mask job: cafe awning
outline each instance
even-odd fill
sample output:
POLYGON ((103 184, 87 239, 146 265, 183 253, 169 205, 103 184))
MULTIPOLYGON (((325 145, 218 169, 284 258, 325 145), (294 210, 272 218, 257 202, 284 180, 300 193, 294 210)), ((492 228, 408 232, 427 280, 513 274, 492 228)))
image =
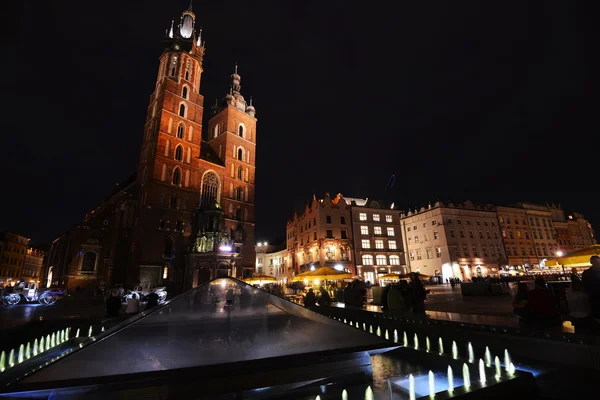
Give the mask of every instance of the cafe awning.
POLYGON ((352 274, 340 271, 335 270, 334 268, 326 267, 322 267, 313 271, 309 271, 298 275, 293 278, 292 277, 292 281, 303 281, 307 278, 309 281, 320 280, 335 280, 348 279, 352 278, 352 274))
POLYGON ((272 283, 277 282, 277 278, 274 277, 269 275, 260 274, 256 274, 252 276, 243 280, 245 282, 249 284, 257 284, 272 283))
POLYGON ((560 267, 564 266, 565 268, 580 267, 585 267, 590 266, 590 257, 595 255, 600 257, 600 245, 596 244, 582 249, 575 250, 564 256, 548 260, 544 263, 548 267, 560 267))

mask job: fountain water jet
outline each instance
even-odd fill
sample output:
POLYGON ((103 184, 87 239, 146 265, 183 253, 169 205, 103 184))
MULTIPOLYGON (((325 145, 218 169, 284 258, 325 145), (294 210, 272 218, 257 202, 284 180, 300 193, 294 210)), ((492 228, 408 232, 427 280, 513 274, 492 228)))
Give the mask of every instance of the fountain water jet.
POLYGON ((507 350, 508 349, 505 349, 504 354, 504 366, 507 371, 509 367, 511 363, 511 361, 510 356, 507 350))
POLYGON ((377 328, 377 336, 381 337, 381 331, 379 325, 377 328))
POLYGON ((101 331, 102 332, 106 331, 105 330, 104 326, 102 326, 101 331))
POLYGON ((355 323, 355 327, 358 328, 359 328, 359 323, 357 320, 355 323))
POLYGON ((465 362, 463 365, 463 376, 464 386, 467 391, 469 390, 471 385, 470 378, 470 372, 467 364, 465 362))
POLYGON ((71 329, 71 327, 69 327, 66 329, 66 333, 65 336, 66 340, 69 340, 71 329))
POLYGON ((443 341, 441 337, 440 337, 438 341, 439 354, 442 355, 444 352, 443 341))
POLYGON ((496 356, 495 359, 495 367, 496 373, 495 377, 498 382, 501 378, 501 369, 500 360, 498 356, 496 356))
POLYGON ((42 336, 39 343, 39 349, 38 353, 41 353, 45 351, 45 344, 44 337, 42 336))
POLYGON ((435 385, 434 380, 435 380, 433 372, 430 370, 428 375, 429 379, 429 396, 431 397, 435 397, 435 385))
POLYGON ((363 330, 366 331, 366 323, 363 323, 363 330))
POLYGON ((385 331, 385 339, 388 340, 389 340, 389 332, 387 328, 385 331))
POLYGON ((515 372, 515 367, 513 363, 511 362, 508 367, 508 372, 510 376, 513 376, 515 372))
POLYGON ((54 332, 51 337, 51 347, 55 347, 56 345, 56 335, 54 332))
POLYGON ((371 325, 369 325, 369 333, 372 334, 373 334, 373 326, 371 325))
POLYGON ((458 357, 458 353, 457 346, 455 341, 453 341, 452 344, 452 355, 454 359, 457 359, 458 357))
POLYGON ((51 345, 51 338, 49 334, 46 337, 45 345, 45 349, 46 351, 50 349, 51 345))
POLYGON ((486 367, 490 367, 492 363, 491 354, 488 346, 486 346, 485 353, 485 361, 486 367))
POLYGON ((10 354, 9 352, 8 363, 9 367, 13 367, 15 364, 15 360, 14 349, 11 349, 10 354))
POLYGON ((38 354, 38 340, 37 337, 34 341, 33 350, 33 356, 37 356, 38 354))
POLYGON ((393 341, 396 343, 398 343, 398 334, 396 329, 394 329, 394 337, 393 341))
POLYGON ((414 348, 417 349, 419 348, 419 343, 417 334, 415 332, 414 337, 414 348))
POLYGON ((91 325, 88 332, 88 337, 91 337, 93 332, 92 327, 91 325))
POLYGON ((347 324, 347 320, 345 319, 344 318, 344 323, 347 324))
POLYGON ((0 354, 0 372, 3 372, 6 368, 6 356, 4 351, 3 350, 0 354))
POLYGON ((30 359, 31 357, 31 346, 30 342, 28 342, 25 349, 25 359, 30 359))
POLYGON ((411 374, 409 374, 409 399, 411 400, 415 400, 415 389, 414 376, 411 374))
POLYGON ((371 386, 368 386, 365 392, 365 400, 374 400, 374 394, 372 389, 371 386))
POLYGON ((430 352, 430 340, 428 336, 426 338, 426 351, 429 352, 430 352))
POLYGON ((63 343, 65 341, 66 333, 66 329, 63 329, 60 334, 61 339, 61 343, 63 343))
POLYGON ((80 329, 78 328, 76 332, 76 336, 74 337, 79 337, 80 333, 80 329))
POLYGON ((23 362, 24 360, 24 346, 22 343, 19 348, 18 356, 17 360, 17 364, 19 364, 23 362))
POLYGON ((404 331, 403 336, 403 346, 406 347, 408 346, 408 341, 406 331, 404 331))
POLYGON ((470 363, 473 363, 474 361, 474 355, 473 348, 471 342, 468 342, 468 358, 470 363))
POLYGON ((342 392, 342 400, 348 400, 348 394, 346 389, 345 388, 342 392))
POLYGON ((449 364, 447 373, 448 379, 448 390, 451 394, 452 393, 454 388, 453 375, 453 371, 451 366, 449 364))
POLYGON ((483 359, 480 359, 479 362, 479 373, 480 381, 482 385, 486 383, 486 378, 485 365, 483 359))

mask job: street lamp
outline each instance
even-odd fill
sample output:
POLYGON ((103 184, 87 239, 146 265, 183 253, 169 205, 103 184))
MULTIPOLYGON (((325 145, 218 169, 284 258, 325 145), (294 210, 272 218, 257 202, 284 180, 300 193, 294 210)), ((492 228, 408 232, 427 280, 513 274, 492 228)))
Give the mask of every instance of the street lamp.
MULTIPOLYGON (((563 253, 563 252, 559 250, 559 251, 556 252, 557 257, 562 257, 563 253)), ((563 266, 562 264, 563 273, 564 275, 565 271, 564 264, 563 266)), ((558 263, 558 258, 557 260, 557 265, 558 263)))

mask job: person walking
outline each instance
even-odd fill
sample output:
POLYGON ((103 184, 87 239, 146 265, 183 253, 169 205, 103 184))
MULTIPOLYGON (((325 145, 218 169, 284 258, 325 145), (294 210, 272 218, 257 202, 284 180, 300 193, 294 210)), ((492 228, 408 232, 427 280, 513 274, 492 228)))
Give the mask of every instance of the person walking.
POLYGON ((582 280, 585 292, 587 293, 591 309, 591 316, 598 322, 600 322, 600 256, 592 256, 590 259, 591 267, 585 270, 582 275, 582 280))
POLYGON ((421 314, 425 313, 425 306, 426 292, 424 286, 419 277, 419 273, 414 273, 411 275, 412 283, 412 292, 413 312, 416 313, 421 314))

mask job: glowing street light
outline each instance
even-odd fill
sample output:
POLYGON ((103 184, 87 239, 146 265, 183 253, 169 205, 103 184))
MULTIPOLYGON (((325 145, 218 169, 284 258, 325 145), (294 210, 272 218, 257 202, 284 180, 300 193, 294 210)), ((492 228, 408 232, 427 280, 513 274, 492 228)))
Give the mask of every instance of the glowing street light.
MULTIPOLYGON (((563 253, 563 252, 559 250, 559 251, 556 252, 557 257, 562 257, 563 253)), ((563 273, 565 273, 565 269, 564 265, 562 265, 563 273)), ((558 265, 558 258, 556 261, 558 265)))

